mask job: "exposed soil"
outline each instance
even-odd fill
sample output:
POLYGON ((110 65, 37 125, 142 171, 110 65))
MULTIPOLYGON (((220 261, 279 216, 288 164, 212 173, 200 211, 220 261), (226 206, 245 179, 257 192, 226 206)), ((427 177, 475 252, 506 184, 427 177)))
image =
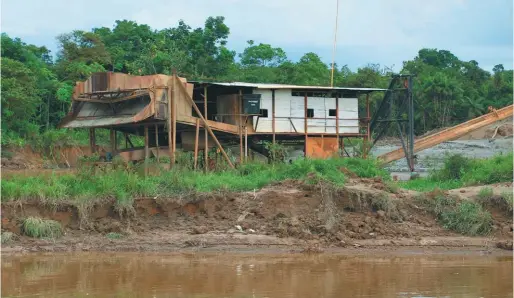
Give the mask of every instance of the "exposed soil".
POLYGON ((487 251, 512 248, 512 217, 504 212, 492 212, 494 219, 494 232, 486 238, 461 236, 442 228, 428 210, 416 205, 413 191, 402 191, 390 193, 380 179, 353 179, 341 190, 336 191, 321 185, 312 186, 293 181, 286 181, 254 192, 194 194, 172 198, 138 198, 131 207, 119 210, 112 201, 80 208, 70 202, 51 205, 35 201, 2 203, 2 230, 13 232, 18 236, 13 242, 3 245, 3 251, 72 251, 76 250, 113 251, 168 251, 198 249, 222 249, 245 250, 256 248, 276 248, 314 252, 337 247, 380 247, 417 246, 426 247, 441 246, 458 248, 467 247, 481 247, 487 251), (56 240, 33 239, 22 235, 21 223, 28 215, 58 220, 65 229, 66 235, 56 240), (107 239, 106 234, 111 232, 123 234, 121 239, 107 239))

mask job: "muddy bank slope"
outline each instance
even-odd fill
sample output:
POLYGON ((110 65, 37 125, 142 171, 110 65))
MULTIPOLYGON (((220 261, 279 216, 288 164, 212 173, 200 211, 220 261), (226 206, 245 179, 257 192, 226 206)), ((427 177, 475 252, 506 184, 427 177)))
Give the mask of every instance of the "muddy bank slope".
MULTIPOLYGON (((194 194, 165 198, 140 198, 135 200, 131 206, 117 206, 114 201, 105 201, 89 206, 82 206, 72 203, 45 204, 36 200, 20 202, 2 202, 2 231, 14 233, 11 241, 2 245, 3 252, 50 251, 149 251, 212 250, 243 250, 265 248, 311 251, 315 252, 333 248, 348 247, 354 248, 379 247, 386 249, 399 246, 420 247, 478 248, 489 251, 501 248, 512 249, 512 218, 510 214, 492 208, 492 231, 485 237, 465 237, 443 228, 429 209, 420 204, 419 194, 411 191, 392 190, 379 179, 353 179, 342 189, 337 190, 324 184, 308 185, 293 181, 282 182, 254 192, 194 194), (64 227, 65 235, 58 239, 37 239, 24 236, 23 220, 28 217, 37 217, 56 220, 64 227)), ((463 197, 465 191, 457 193, 463 197)), ((472 198, 456 198, 462 200, 472 198)))

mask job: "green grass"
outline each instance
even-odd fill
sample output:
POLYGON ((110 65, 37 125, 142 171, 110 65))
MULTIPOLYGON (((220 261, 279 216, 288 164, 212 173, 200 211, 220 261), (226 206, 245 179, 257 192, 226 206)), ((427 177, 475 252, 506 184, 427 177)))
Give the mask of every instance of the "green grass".
POLYGON ((430 198, 425 195, 423 195, 416 198, 419 202, 423 204, 433 213, 444 228, 455 231, 462 234, 472 236, 488 234, 491 230, 492 226, 492 217, 490 213, 482 208, 481 204, 471 201, 459 201, 454 198, 442 195, 439 195, 434 198, 430 198))
POLYGON ((493 189, 490 187, 485 187, 481 188, 478 194, 478 197, 479 201, 487 201, 491 199, 494 195, 493 189))
POLYGON ((1 244, 5 244, 9 243, 13 241, 15 237, 15 234, 11 232, 6 231, 2 231, 0 236, 1 244))
POLYGON ((502 154, 486 159, 472 159, 466 158, 460 155, 454 155, 449 157, 445 160, 443 168, 432 173, 426 178, 421 178, 407 181, 399 182, 399 185, 404 188, 419 191, 431 191, 435 189, 448 190, 473 185, 479 185, 513 181, 513 153, 502 154))
POLYGON ((111 232, 107 234, 106 233, 106 238, 113 240, 118 239, 120 239, 124 237, 124 235, 119 233, 111 232))
POLYGON ((274 164, 252 163, 244 165, 237 169, 205 173, 177 167, 170 171, 161 171, 160 175, 144 177, 136 172, 120 170, 94 175, 88 171, 81 171, 77 174, 25 177, 17 176, 1 182, 2 201, 32 199, 38 199, 49 203, 64 200, 86 203, 104 199, 115 199, 118 205, 131 205, 134 198, 141 197, 164 197, 193 192, 232 191, 247 191, 261 188, 269 184, 289 179, 301 180, 307 183, 314 183, 318 181, 324 181, 337 186, 343 186, 346 178, 342 170, 343 167, 361 177, 369 178, 378 176, 389 179, 388 173, 379 167, 377 161, 370 159, 366 160, 350 158, 336 158, 327 160, 311 159, 300 159, 290 164, 274 164))
POLYGON ((58 238, 62 236, 63 232, 62 226, 59 222, 52 220, 44 219, 33 217, 27 217, 23 222, 23 231, 25 235, 36 238, 58 238))

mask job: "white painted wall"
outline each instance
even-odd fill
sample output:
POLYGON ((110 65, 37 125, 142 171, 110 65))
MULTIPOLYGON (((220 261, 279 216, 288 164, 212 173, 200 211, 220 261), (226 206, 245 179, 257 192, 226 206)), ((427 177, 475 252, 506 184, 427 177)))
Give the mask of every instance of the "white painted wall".
MULTIPOLYGON (((291 89, 281 89, 275 91, 275 132, 304 132, 304 96, 291 96, 291 89), (288 119, 279 117, 297 117, 302 119, 288 119)), ((314 118, 332 118, 335 120, 307 119, 307 128, 308 132, 327 133, 336 133, 336 125, 335 116, 329 116, 329 109, 336 109, 336 102, 335 98, 311 97, 307 99, 307 109, 314 109, 314 118)), ((343 119, 358 119, 358 102, 357 98, 339 98, 339 133, 359 133, 358 120, 340 120, 343 119)), ((272 91, 264 89, 257 89, 252 93, 257 94, 261 94, 261 109, 268 109, 268 118, 259 117, 258 124, 256 115, 253 120, 254 128, 257 132, 272 132, 272 91)))

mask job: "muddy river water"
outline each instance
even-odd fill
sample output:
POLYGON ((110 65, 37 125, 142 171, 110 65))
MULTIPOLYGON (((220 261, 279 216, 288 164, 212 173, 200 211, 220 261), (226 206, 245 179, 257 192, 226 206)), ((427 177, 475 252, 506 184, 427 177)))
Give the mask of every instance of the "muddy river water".
POLYGON ((512 297, 513 266, 511 257, 446 254, 440 255, 407 254, 403 255, 383 255, 373 254, 365 256, 332 254, 327 253, 314 255, 286 254, 198 253, 194 254, 78 253, 72 254, 31 254, 2 256, 2 297, 503 297, 512 297))

